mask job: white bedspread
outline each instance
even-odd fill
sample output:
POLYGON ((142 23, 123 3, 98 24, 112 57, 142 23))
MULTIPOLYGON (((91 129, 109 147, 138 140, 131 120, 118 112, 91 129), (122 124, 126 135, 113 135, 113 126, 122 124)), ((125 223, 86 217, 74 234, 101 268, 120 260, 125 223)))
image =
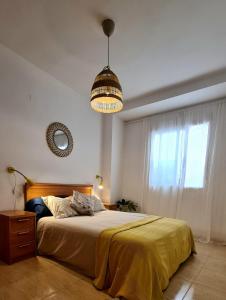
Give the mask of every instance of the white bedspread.
POLYGON ((95 277, 95 261, 96 241, 99 234, 104 230, 110 227, 113 227, 124 224, 144 218, 145 214, 133 213, 127 213, 123 212, 106 210, 106 211, 97 212, 94 216, 78 216, 61 219, 56 219, 53 217, 45 217, 39 220, 37 227, 38 247, 39 253, 42 255, 50 255, 60 260, 71 264, 77 267, 82 272, 88 276, 95 277))

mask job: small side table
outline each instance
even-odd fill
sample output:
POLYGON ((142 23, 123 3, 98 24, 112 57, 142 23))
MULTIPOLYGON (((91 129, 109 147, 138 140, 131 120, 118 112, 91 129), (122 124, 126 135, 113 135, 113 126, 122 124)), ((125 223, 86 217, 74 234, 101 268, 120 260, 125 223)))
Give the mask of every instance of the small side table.
POLYGON ((117 204, 114 204, 104 203, 105 208, 106 208, 110 210, 117 210, 117 204))
POLYGON ((36 232, 36 214, 32 212, 23 211, 15 210, 9 210, 7 211, 0 211, 0 259, 9 264, 14 262, 28 257, 35 256, 36 248, 36 238, 35 240, 36 232))

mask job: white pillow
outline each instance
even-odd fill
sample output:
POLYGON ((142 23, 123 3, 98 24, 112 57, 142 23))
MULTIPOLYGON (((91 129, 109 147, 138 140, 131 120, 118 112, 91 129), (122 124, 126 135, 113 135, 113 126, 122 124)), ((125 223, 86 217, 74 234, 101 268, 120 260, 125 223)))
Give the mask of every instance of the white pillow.
POLYGON ((92 195, 91 198, 91 200, 94 204, 94 212, 96 212, 106 210, 106 209, 102 201, 98 196, 94 195, 92 195))
POLYGON ((42 197, 43 200, 45 204, 49 209, 55 218, 65 218, 77 215, 79 214, 70 206, 71 202, 72 196, 70 196, 65 198, 61 198, 53 196, 48 196, 46 197, 42 197))

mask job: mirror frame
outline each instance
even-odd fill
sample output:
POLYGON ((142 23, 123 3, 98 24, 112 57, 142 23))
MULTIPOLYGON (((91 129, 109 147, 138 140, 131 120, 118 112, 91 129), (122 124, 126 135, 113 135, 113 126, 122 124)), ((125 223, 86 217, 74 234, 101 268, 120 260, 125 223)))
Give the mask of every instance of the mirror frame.
POLYGON ((47 143, 50 149, 56 156, 61 157, 66 157, 72 152, 73 148, 73 139, 70 131, 64 124, 57 122, 52 122, 48 127, 46 133, 46 137, 47 143), (68 140, 68 145, 66 149, 65 150, 59 149, 55 143, 54 139, 54 135, 57 130, 63 131, 66 136, 67 136, 68 140))

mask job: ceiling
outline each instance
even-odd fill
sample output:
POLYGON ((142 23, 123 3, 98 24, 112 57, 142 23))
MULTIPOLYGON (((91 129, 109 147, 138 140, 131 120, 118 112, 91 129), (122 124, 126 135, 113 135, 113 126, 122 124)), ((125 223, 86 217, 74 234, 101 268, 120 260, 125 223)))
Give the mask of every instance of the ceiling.
POLYGON ((101 21, 106 17, 112 18, 116 23, 115 32, 110 41, 111 62, 112 70, 116 72, 121 82, 126 100, 130 100, 163 88, 171 86, 218 70, 226 67, 226 0, 131 0, 62 0, 0 0, 0 42, 40 68, 88 98, 95 75, 106 65, 106 58, 107 42, 100 25, 101 21))

